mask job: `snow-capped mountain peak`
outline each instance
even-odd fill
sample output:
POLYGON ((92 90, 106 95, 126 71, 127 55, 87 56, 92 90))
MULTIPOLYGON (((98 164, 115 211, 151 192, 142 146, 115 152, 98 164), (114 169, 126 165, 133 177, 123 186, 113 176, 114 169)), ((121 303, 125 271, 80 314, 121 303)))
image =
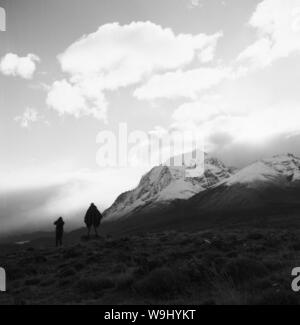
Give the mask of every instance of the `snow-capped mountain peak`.
POLYGON ((276 155, 271 158, 263 159, 252 164, 242 169, 225 181, 227 185, 239 184, 268 183, 273 182, 271 183, 281 182, 285 180, 289 182, 300 181, 300 159, 292 154, 287 154, 285 155, 276 155))
POLYGON ((127 215, 132 212, 145 207, 153 206, 156 204, 167 204, 177 199, 187 199, 200 192, 228 178, 232 175, 232 170, 224 165, 219 159, 211 157, 206 154, 196 156, 192 153, 188 153, 181 161, 178 155, 171 158, 162 165, 154 167, 146 174, 142 177, 140 182, 136 188, 119 196, 110 208, 105 211, 105 217, 113 219, 127 215))

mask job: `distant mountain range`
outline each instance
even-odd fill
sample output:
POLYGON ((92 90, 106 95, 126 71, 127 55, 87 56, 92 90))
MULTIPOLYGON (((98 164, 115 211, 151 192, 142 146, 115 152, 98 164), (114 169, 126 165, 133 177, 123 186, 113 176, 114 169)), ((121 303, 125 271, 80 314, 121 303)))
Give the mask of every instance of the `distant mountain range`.
POLYGON ((223 162, 216 158, 205 155, 203 174, 192 173, 198 169, 201 162, 193 161, 183 166, 175 167, 164 165, 156 167, 143 176, 138 186, 131 191, 121 194, 109 209, 105 210, 105 220, 110 221, 121 219, 134 218, 136 224, 140 224, 139 217, 148 223, 145 217, 154 219, 159 223, 172 222, 172 216, 178 219, 180 214, 183 218, 191 217, 202 218, 206 215, 222 215, 269 214, 294 211, 300 211, 300 159, 292 154, 284 154, 257 161, 239 170, 225 166, 223 162), (171 219, 164 219, 168 214, 171 219))

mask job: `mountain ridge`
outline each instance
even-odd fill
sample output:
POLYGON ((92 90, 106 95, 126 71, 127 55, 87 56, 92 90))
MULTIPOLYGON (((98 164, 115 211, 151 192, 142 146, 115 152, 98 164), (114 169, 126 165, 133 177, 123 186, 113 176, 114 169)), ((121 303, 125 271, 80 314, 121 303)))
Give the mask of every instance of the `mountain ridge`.
POLYGON ((174 198, 167 204, 152 204, 144 205, 142 209, 133 210, 124 218, 118 218, 115 220, 131 219, 130 223, 136 228, 140 227, 144 229, 146 224, 151 228, 160 225, 164 225, 169 228, 168 223, 174 223, 179 224, 187 222, 187 218, 192 219, 188 221, 195 224, 202 223, 208 225, 215 217, 219 222, 226 223, 226 219, 230 222, 231 217, 245 216, 255 217, 260 216, 277 215, 281 213, 293 214, 300 210, 300 158, 292 154, 283 154, 259 160, 237 171, 230 176, 187 198, 174 198), (224 220, 220 220, 218 216, 225 216, 224 220), (148 219, 152 220, 149 225, 148 219), (145 226, 140 224, 145 222, 145 226))
POLYGON ((203 156, 203 160, 199 159, 194 159, 189 152, 190 158, 182 160, 182 166, 178 165, 174 166, 174 161, 178 157, 172 157, 162 165, 153 167, 149 172, 143 175, 137 187, 130 191, 125 192, 119 195, 113 204, 104 213, 105 218, 111 220, 120 218, 147 207, 159 204, 166 205, 175 200, 185 200, 225 179, 230 177, 233 173, 233 168, 226 167, 222 161, 206 154, 203 156))

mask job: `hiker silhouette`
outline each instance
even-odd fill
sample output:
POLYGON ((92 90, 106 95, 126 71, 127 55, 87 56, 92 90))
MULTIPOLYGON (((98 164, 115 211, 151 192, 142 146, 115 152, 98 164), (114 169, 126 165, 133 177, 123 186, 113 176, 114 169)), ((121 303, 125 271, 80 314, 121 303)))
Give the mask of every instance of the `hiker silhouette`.
POLYGON ((91 203, 91 204, 87 211, 85 216, 84 221, 87 227, 88 231, 88 238, 90 235, 91 227, 93 227, 94 228, 96 237, 98 237, 97 229, 100 225, 101 221, 103 217, 99 210, 97 208, 94 204, 95 203, 91 203))
POLYGON ((64 222, 62 217, 59 217, 54 223, 54 224, 56 227, 56 247, 58 246, 62 246, 62 241, 64 229, 63 229, 65 222, 64 222))

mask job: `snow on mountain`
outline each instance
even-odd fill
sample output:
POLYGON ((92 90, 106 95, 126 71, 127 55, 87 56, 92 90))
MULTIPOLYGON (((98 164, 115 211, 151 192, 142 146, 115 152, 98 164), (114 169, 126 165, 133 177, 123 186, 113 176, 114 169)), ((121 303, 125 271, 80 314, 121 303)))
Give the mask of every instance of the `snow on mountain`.
POLYGON ((300 158, 297 157, 291 154, 285 155, 278 155, 271 158, 261 160, 254 163, 242 169, 225 181, 226 185, 240 184, 244 184, 253 185, 257 184, 270 183, 281 183, 284 181, 292 182, 300 180, 300 158))
POLYGON ((300 195, 300 158, 288 153, 287 155, 280 155, 258 161, 238 171, 229 178, 211 187, 206 191, 201 192, 194 196, 189 201, 188 208, 192 210, 195 209, 199 215, 209 212, 225 214, 228 212, 231 214, 243 212, 249 213, 254 211, 269 214, 300 208, 299 193, 300 195))
POLYGON ((201 155, 196 158, 191 153, 184 156, 180 165, 178 161, 179 156, 173 157, 166 161, 164 165, 154 167, 146 174, 142 178, 138 186, 134 189, 124 193, 119 196, 110 208, 106 210, 104 214, 107 219, 116 219, 143 208, 153 206, 157 204, 167 204, 177 199, 187 199, 204 190, 228 178, 233 174, 233 170, 225 166, 219 159, 208 156, 206 153, 202 160, 201 155))

